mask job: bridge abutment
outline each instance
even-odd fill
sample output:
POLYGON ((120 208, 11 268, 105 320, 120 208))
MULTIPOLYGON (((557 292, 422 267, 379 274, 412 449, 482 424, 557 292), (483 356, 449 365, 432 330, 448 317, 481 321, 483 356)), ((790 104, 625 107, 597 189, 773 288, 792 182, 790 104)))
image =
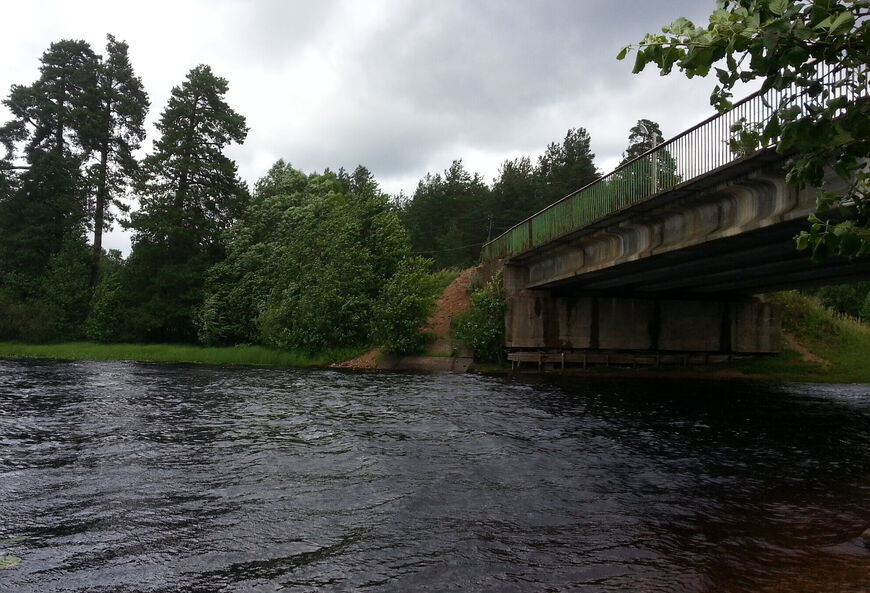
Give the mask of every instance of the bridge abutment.
POLYGON ((567 296, 544 289, 528 289, 529 271, 525 266, 507 264, 504 271, 504 281, 508 304, 505 323, 506 331, 506 345, 509 349, 580 350, 634 352, 665 352, 733 354, 777 353, 781 346, 781 311, 779 306, 752 298, 714 299, 633 298, 620 296, 567 296))

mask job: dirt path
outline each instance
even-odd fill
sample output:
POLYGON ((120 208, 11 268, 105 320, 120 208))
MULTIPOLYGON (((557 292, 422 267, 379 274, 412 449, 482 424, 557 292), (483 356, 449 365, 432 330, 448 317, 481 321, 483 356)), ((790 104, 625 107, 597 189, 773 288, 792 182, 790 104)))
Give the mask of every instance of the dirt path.
POLYGON ((827 369, 831 368, 832 364, 831 362, 814 354, 803 345, 791 334, 783 332, 783 342, 786 347, 798 353, 803 361, 813 363, 821 366, 822 368, 827 369))

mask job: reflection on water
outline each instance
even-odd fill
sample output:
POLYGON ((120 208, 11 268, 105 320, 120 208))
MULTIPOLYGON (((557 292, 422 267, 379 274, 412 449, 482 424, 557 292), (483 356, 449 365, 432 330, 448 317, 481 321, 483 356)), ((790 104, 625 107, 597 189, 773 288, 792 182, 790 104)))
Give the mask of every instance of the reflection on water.
POLYGON ((503 379, 456 375, 379 374, 102 363, 0 362, 0 555, 21 558, 16 567, 0 571, 0 591, 420 591, 870 591, 870 556, 857 537, 870 522, 870 397, 867 386, 768 386, 728 382, 503 379))

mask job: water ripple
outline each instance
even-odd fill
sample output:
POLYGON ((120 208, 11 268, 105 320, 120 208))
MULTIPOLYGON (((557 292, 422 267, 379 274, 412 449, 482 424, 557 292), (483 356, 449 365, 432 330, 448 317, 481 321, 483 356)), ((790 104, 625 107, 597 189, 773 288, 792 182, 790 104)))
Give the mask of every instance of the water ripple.
POLYGON ((772 592, 870 589, 870 556, 856 537, 870 522, 870 392, 862 386, 761 386, 748 383, 534 379, 520 381, 472 376, 291 371, 109 363, 0 362, 0 555, 22 559, 15 567, 0 572, 0 591, 30 592, 309 591, 527 591, 772 592))

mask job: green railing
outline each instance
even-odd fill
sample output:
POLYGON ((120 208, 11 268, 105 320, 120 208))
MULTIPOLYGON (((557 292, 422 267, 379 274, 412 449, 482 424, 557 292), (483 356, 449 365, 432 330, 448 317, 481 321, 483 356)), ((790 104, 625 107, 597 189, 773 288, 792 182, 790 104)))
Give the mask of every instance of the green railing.
MULTIPOLYGON (((488 261, 514 256, 574 232, 661 193, 725 166, 748 155, 735 141, 737 129, 743 126, 764 125, 789 92, 796 100, 792 103, 806 110, 806 102, 792 89, 780 90, 772 89, 764 93, 756 93, 735 104, 729 111, 714 116, 660 145, 524 220, 482 247, 481 259, 488 261)), ((842 77, 844 73, 824 67, 819 70, 819 81, 825 81, 830 76, 842 77)))

